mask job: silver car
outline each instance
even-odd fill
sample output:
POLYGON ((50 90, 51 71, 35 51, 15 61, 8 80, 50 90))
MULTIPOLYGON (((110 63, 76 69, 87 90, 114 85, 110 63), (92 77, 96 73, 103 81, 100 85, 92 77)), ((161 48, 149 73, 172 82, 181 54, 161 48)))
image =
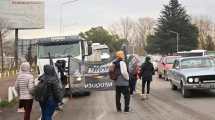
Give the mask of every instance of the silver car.
POLYGON ((180 88, 182 93, 183 97, 189 97, 191 92, 191 90, 198 90, 211 89, 215 89, 215 62, 213 58, 209 57, 187 57, 183 58, 180 58, 176 59, 174 63, 173 68, 168 71, 168 77, 170 80, 171 86, 173 90, 177 90, 175 89, 180 88))

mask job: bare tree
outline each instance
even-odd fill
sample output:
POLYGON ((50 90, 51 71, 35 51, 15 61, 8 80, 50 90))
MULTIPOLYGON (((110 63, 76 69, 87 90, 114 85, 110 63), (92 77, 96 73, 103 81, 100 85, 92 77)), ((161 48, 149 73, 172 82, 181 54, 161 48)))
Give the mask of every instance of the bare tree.
POLYGON ((121 18, 120 21, 112 24, 109 29, 111 30, 109 31, 113 34, 115 34, 119 35, 119 37, 128 41, 130 41, 130 37, 132 36, 133 29, 135 24, 134 24, 133 20, 128 17, 124 18, 121 18))
POLYGON ((146 48, 144 47, 148 44, 147 43, 146 39, 148 35, 153 34, 154 30, 155 22, 152 18, 146 17, 144 18, 139 18, 138 23, 137 21, 137 26, 139 38, 138 45, 141 45, 139 46, 144 48, 146 48))
POLYGON ((1 56, 0 54, 1 58, 1 70, 3 73, 4 69, 4 52, 3 45, 3 41, 6 36, 8 32, 8 28, 7 30, 8 26, 7 21, 1 18, 0 19, 0 50, 1 56))
POLYGON ((202 16, 200 17, 194 17, 193 19, 193 23, 198 27, 199 33, 199 48, 204 49, 209 49, 207 48, 209 43, 214 42, 214 25, 215 25, 208 17, 202 16), (212 38, 208 39, 210 35, 210 37, 212 38))

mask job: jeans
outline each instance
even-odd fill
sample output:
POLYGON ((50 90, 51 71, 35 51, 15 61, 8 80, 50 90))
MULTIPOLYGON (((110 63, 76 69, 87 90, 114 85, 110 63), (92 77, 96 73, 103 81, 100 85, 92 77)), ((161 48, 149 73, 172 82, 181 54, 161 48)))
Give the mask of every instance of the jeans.
POLYGON ((151 81, 150 80, 144 81, 146 80, 142 80, 142 94, 145 94, 145 87, 147 83, 147 94, 149 94, 150 90, 150 85, 151 81))
POLYGON ((136 84, 137 80, 135 76, 134 75, 130 75, 129 85, 130 87, 130 94, 134 94, 133 93, 136 89, 136 84))
POLYGON ((129 87, 130 86, 116 86, 116 105, 117 111, 121 111, 121 104, 120 100, 121 98, 121 94, 123 94, 125 103, 125 106, 124 111, 129 111, 130 98, 129 87))
POLYGON ((41 120, 52 120, 52 117, 58 105, 58 104, 55 100, 51 99, 49 99, 44 103, 40 102, 41 112, 42 110, 42 116, 41 120))

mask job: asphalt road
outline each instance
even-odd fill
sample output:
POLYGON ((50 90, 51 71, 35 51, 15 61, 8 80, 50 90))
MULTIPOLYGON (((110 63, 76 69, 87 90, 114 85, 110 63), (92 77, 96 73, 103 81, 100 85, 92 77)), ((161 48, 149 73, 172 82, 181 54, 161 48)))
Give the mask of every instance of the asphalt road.
MULTIPOLYGON (((172 91, 170 88, 169 82, 162 80, 157 79, 159 78, 154 78, 152 84, 152 88, 150 98, 147 100, 141 100, 139 95, 132 96, 131 101, 131 112, 127 113, 120 113, 116 112, 115 108, 115 104, 114 91, 102 91, 92 92, 92 96, 81 98, 76 99, 72 99, 66 103, 65 107, 63 112, 60 112, 56 115, 55 120, 215 120, 215 91, 205 91, 201 92, 199 91, 195 91, 192 98, 183 98, 179 91, 172 91)), ((142 84, 138 83, 138 91, 140 91, 140 85, 142 84)))

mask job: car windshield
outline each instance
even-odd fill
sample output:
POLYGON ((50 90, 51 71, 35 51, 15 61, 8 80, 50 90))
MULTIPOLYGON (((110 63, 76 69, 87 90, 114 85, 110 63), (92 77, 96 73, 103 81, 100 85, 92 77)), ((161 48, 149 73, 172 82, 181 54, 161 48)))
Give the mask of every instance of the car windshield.
POLYGON ((173 64, 175 60, 177 57, 167 57, 166 60, 166 64, 173 64))
POLYGON ((211 58, 191 58, 189 59, 185 59, 181 61, 181 69, 198 68, 203 68, 214 67, 215 64, 213 59, 211 58))
POLYGON ((103 48, 105 49, 100 49, 101 53, 102 54, 107 53, 105 54, 109 54, 109 49, 107 48, 103 48))
POLYGON ((63 58, 61 57, 66 57, 70 55, 71 56, 75 57, 80 55, 80 46, 78 42, 76 43, 69 44, 53 45, 40 45, 39 48, 39 58, 47 58, 49 57, 48 53, 50 53, 52 57, 56 58, 60 57, 63 58))

